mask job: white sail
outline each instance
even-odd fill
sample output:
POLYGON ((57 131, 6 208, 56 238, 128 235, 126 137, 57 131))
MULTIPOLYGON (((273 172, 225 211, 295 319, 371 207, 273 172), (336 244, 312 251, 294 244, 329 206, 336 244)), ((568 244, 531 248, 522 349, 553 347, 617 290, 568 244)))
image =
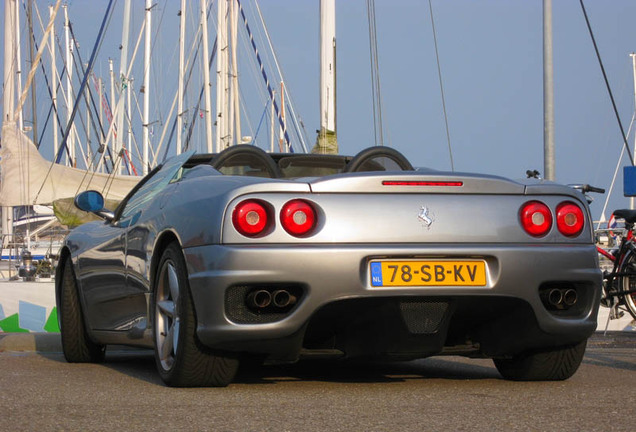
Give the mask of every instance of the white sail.
POLYGON ((80 191, 91 189, 100 191, 107 199, 120 200, 137 184, 141 177, 121 175, 114 176, 108 174, 96 173, 52 163, 42 157, 33 143, 18 127, 16 123, 4 122, 2 129, 2 135, 0 153, 0 206, 15 206, 41 204, 50 204, 59 199, 74 197, 80 191))

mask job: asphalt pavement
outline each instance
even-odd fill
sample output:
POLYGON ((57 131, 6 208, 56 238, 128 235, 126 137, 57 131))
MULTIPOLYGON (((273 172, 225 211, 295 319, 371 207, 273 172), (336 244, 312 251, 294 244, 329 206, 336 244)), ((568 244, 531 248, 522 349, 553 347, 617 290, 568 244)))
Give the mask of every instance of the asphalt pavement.
MULTIPOLYGON (((560 382, 514 382, 503 380, 490 360, 443 356, 407 362, 376 362, 357 364, 309 361, 292 365, 255 367, 242 370, 228 388, 169 388, 163 385, 156 370, 152 351, 108 350, 106 362, 99 364, 67 363, 60 352, 0 352, 0 431, 53 431, 66 430, 97 431, 269 431, 273 432, 378 431, 558 431, 562 432, 613 431, 634 432, 631 403, 636 385, 636 338, 634 333, 594 334, 578 372, 570 379, 560 382)), ((35 350, 60 350, 59 335, 5 335, 0 342, 12 349, 35 350)))

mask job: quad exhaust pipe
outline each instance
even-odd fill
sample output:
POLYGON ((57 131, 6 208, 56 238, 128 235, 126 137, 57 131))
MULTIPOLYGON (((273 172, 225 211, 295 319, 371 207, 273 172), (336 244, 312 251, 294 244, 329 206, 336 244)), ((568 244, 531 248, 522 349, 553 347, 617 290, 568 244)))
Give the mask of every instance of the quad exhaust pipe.
POLYGON ((267 309, 271 312, 275 312, 279 309, 285 309, 293 305, 297 302, 297 297, 286 289, 279 289, 271 292, 266 289, 255 289, 248 293, 246 300, 246 305, 251 309, 255 311, 263 311, 267 309))
POLYGON ((545 299, 544 302, 553 309, 567 309, 573 306, 577 303, 578 299, 578 294, 576 290, 571 288, 563 289, 554 288, 549 290, 545 299))

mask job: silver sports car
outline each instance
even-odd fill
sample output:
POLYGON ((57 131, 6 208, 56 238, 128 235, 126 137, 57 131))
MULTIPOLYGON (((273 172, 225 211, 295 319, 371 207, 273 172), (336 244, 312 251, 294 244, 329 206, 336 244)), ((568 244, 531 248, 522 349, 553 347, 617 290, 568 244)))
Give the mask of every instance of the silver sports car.
POLYGON ((251 358, 267 362, 293 362, 308 356, 350 359, 385 358, 407 360, 442 354, 492 358, 502 377, 515 380, 563 380, 574 374, 583 358, 587 339, 596 328, 601 282, 588 205, 580 192, 566 186, 533 179, 516 181, 494 176, 415 169, 401 153, 386 147, 368 148, 354 157, 311 154, 268 154, 254 146, 238 145, 215 155, 180 154, 148 174, 113 211, 105 208, 102 194, 92 190, 77 195, 76 207, 99 215, 103 220, 87 223, 71 231, 62 249, 55 282, 64 354, 69 362, 102 362, 107 344, 119 344, 154 348, 157 368, 163 381, 170 386, 226 386, 232 381, 240 361, 251 358))

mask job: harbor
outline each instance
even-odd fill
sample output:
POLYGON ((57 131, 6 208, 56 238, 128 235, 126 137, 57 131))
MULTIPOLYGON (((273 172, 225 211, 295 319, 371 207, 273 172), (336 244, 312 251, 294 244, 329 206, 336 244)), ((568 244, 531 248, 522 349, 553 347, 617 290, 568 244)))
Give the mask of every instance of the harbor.
POLYGON ((633 418, 619 405, 636 389, 636 209, 636 132, 635 2, 537 2, 285 0, 75 1, 5 0, 0 16, 4 26, 4 76, 0 154, 1 255, 0 270, 0 430, 400 431, 431 430, 633 431, 633 418))

